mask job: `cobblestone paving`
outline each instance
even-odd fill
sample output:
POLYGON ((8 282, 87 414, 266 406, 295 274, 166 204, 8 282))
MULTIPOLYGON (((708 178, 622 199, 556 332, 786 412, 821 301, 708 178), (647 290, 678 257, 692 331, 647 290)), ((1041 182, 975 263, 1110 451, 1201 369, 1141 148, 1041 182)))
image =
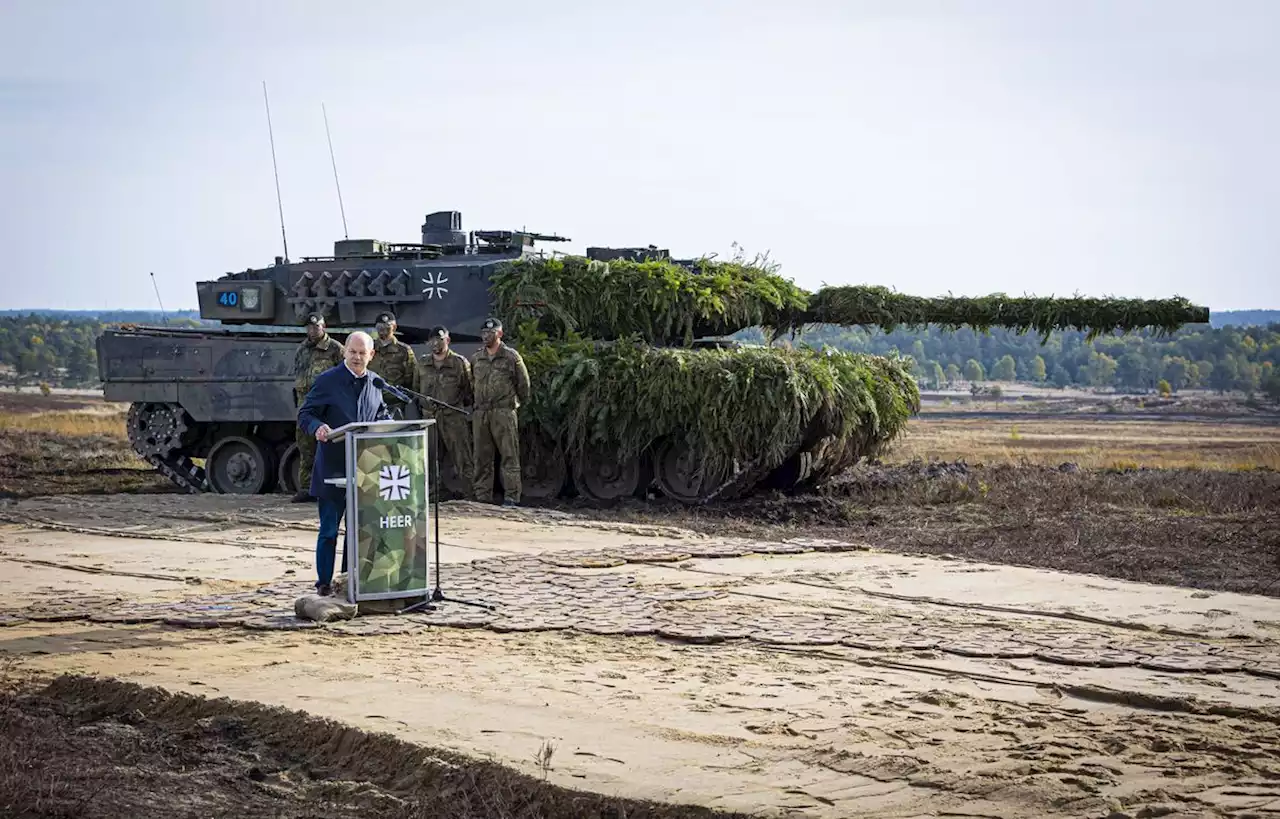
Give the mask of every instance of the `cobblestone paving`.
POLYGON ((1192 640, 1118 628, 1021 622, 1017 618, 988 616, 981 613, 912 615, 871 602, 861 609, 812 607, 787 613, 774 604, 737 595, 731 587, 749 580, 725 575, 700 586, 643 584, 626 565, 681 564, 693 559, 849 551, 862 547, 841 541, 798 539, 779 543, 739 541, 697 545, 675 544, 669 548, 633 547, 482 559, 443 567, 443 584, 448 600, 435 604, 435 611, 360 616, 353 620, 320 624, 294 616, 294 600, 313 590, 307 581, 281 582, 252 591, 191 597, 180 601, 140 602, 105 596, 50 599, 22 610, 0 610, 0 628, 30 621, 82 621, 117 624, 152 624, 188 628, 236 628, 252 630, 322 630, 332 634, 356 636, 410 634, 432 628, 480 628, 498 632, 572 631, 599 636, 646 636, 695 644, 743 641, 775 646, 846 647, 892 655, 935 650, 960 657, 1036 660, 1059 665, 1110 668, 1132 666, 1167 673, 1240 673, 1280 680, 1280 651, 1274 643, 1240 640, 1192 640))

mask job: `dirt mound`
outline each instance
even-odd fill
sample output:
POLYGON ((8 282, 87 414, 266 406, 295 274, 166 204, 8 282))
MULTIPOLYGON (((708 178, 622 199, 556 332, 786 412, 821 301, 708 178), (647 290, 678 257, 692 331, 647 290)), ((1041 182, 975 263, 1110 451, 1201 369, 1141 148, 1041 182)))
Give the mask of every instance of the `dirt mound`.
POLYGON ((176 488, 130 450, 127 440, 105 434, 69 435, 47 431, 0 428, 0 498, 17 498, 64 493, 88 494, 177 492, 176 488))
POLYGON ((942 478, 962 478, 970 474, 971 469, 965 461, 949 462, 932 461, 928 462, 916 461, 906 464, 887 465, 877 461, 872 461, 854 466, 829 481, 823 488, 828 493, 845 494, 876 489, 903 487, 921 481, 942 478))
POLYGON ((928 505, 949 504, 983 498, 1007 503, 1015 498, 1029 498, 1042 508, 1071 508, 1083 503, 1108 503, 1204 512, 1231 512, 1280 505, 1280 472, 1262 467, 1251 470, 1172 469, 1140 467, 1121 469, 1082 469, 1069 461, 1053 467, 1030 464, 971 465, 964 462, 914 462, 906 464, 862 464, 846 471, 818 490, 821 496, 882 502, 904 501, 928 505))
POLYGON ((492 763, 425 748, 286 709, 220 699, 213 700, 115 681, 63 675, 42 690, 0 694, 0 802, 1 815, 20 817, 317 817, 450 817, 482 819, 553 817, 616 819, 734 816, 705 809, 623 800, 561 788, 492 763))
POLYGON ((611 510, 592 510, 595 516, 638 522, 661 522, 711 533, 782 539, 799 534, 868 543, 887 551, 956 556, 978 561, 1087 573, 1143 582, 1280 596, 1280 496, 1280 472, 1264 468, 1234 471, 1189 469, 1081 469, 1070 465, 972 465, 961 463, 864 464, 850 469, 814 493, 790 495, 781 492, 692 509, 659 502, 618 506, 611 510))

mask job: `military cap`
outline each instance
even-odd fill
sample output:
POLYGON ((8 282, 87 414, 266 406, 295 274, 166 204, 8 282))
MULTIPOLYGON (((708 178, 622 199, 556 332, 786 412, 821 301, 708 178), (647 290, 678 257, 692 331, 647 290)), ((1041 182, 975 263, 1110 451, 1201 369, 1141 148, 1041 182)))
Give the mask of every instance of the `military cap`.
POLYGON ((308 317, 308 323, 310 324, 324 326, 326 323, 324 317, 318 313, 311 313, 308 317))
POLYGON ((500 320, 493 317, 488 317, 482 325, 482 330, 502 330, 502 324, 500 320))
POLYGON ((443 326, 436 326, 430 330, 430 336, 433 337, 446 338, 449 334, 448 329, 443 326))
POLYGON ((376 323, 394 323, 396 320, 395 316, 389 312, 383 312, 377 315, 376 323))

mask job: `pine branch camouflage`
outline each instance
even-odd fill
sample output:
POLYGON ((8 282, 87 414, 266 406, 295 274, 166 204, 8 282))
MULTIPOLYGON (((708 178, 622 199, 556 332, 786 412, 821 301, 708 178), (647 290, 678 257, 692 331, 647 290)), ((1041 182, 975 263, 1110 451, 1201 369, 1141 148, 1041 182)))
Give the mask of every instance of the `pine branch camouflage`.
MULTIPOLYGON (((1009 327, 1022 331, 1074 327, 1098 334, 1149 328, 1167 333, 1189 322, 1208 322, 1208 311, 1179 298, 1157 300, 1011 297, 1000 294, 977 298, 919 298, 872 286, 826 286, 811 294, 776 273, 772 263, 700 259, 687 266, 667 260, 600 260, 560 256, 526 258, 501 264, 490 285, 496 312, 511 326, 510 337, 525 358, 533 385, 531 399, 521 401, 520 425, 535 425, 577 460, 597 452, 621 462, 670 444, 693 455, 706 471, 729 473, 739 467, 764 474, 802 451, 814 466, 806 480, 818 481, 865 457, 876 456, 901 433, 921 402, 907 359, 840 352, 804 342, 805 329, 826 324, 878 326, 1009 327), (763 329, 768 345, 731 350, 689 349, 696 338, 727 336, 753 326, 763 329)), ((473 358, 478 407, 482 407, 481 370, 473 358)))

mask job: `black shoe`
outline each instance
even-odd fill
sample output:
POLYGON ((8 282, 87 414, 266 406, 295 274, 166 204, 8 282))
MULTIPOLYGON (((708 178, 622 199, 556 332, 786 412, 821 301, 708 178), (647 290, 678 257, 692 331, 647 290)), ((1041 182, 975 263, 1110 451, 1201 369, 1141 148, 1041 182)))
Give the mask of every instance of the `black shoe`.
POLYGON ((502 506, 509 508, 519 508, 519 503, 512 499, 504 499, 502 506))
POLYGON ((300 489, 291 499, 291 503, 300 503, 310 501, 315 499, 310 494, 308 490, 300 489))
POLYGON ((329 584, 324 584, 317 587, 317 594, 322 597, 328 597, 333 596, 332 586, 329 584))

